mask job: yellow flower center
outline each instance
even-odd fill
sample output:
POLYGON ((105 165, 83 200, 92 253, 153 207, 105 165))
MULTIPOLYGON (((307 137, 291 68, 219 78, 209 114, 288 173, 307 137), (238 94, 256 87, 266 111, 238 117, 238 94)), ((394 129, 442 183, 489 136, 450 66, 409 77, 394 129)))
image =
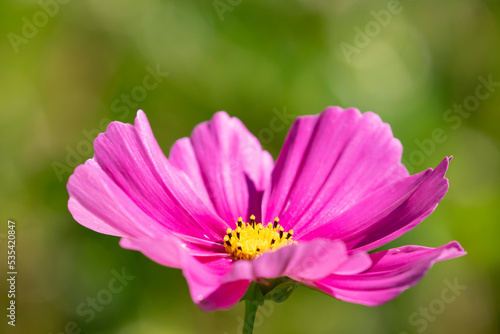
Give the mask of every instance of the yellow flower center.
POLYGON ((249 222, 243 222, 242 217, 238 218, 236 229, 227 228, 227 233, 224 237, 224 244, 226 252, 232 255, 233 259, 243 259, 250 260, 257 257, 266 251, 274 250, 291 244, 295 244, 297 241, 292 241, 293 229, 285 233, 283 228, 279 223, 279 218, 275 218, 274 223, 268 223, 265 228, 261 222, 256 224, 254 215, 252 215, 249 222))

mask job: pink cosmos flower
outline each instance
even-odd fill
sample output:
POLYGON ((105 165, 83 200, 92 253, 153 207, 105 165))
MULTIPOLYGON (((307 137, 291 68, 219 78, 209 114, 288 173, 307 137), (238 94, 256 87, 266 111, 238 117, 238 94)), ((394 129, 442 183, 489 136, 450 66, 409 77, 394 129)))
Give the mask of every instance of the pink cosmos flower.
POLYGON ((448 189, 445 173, 451 158, 446 158, 435 168, 411 176, 401 162, 402 146, 379 116, 370 112, 362 114, 356 109, 330 107, 319 115, 298 117, 293 123, 276 162, 239 120, 222 112, 216 113, 211 120, 197 125, 189 138, 182 138, 174 143, 167 159, 156 142, 145 114, 139 110, 134 125, 113 122, 94 142, 95 156, 76 168, 68 182, 69 210, 80 224, 97 232, 121 237, 120 246, 139 251, 162 265, 182 269, 194 302, 205 311, 229 308, 240 300, 252 281, 264 283, 266 279, 287 277, 342 300, 372 306, 387 302, 418 282, 435 262, 465 255, 458 241, 436 248, 409 246, 369 253, 413 228, 433 211, 448 189))

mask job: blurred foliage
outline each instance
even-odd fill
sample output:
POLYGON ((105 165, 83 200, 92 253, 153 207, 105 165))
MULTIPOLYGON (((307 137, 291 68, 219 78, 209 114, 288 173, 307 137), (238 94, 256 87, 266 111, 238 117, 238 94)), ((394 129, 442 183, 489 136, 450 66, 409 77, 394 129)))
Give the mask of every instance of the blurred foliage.
MULTIPOLYGON (((91 142, 110 120, 132 122, 138 108, 146 111, 157 139, 166 153, 175 140, 188 134, 197 123, 209 119, 216 110, 225 110, 242 120, 276 158, 291 120, 284 119, 284 128, 265 138, 263 131, 277 112, 298 115, 319 113, 330 104, 377 112, 403 143, 405 162, 412 173, 437 165, 445 155, 455 155, 449 171, 450 191, 431 217, 391 245, 418 244, 435 247, 457 239, 470 254, 463 258, 442 263, 432 269, 421 283, 390 303, 374 308, 342 302, 302 286, 286 301, 262 316, 255 333, 415 333, 424 327, 410 323, 410 316, 440 298, 446 280, 468 286, 455 300, 426 322, 425 333, 499 333, 500 261, 492 246, 498 245, 500 180, 500 87, 492 85, 487 98, 474 100, 482 78, 500 82, 500 2, 492 0, 402 1, 395 10, 392 2, 299 0, 295 1, 213 1, 113 0, 105 1, 5 0, 0 3, 0 29, 2 37, 0 57, 0 98, 4 105, 0 117, 1 188, 0 197, 5 226, 8 217, 18 222, 18 326, 11 333, 64 333, 76 326, 84 333, 236 333, 243 314, 242 304, 224 312, 202 313, 191 301, 182 272, 158 265, 138 253, 119 248, 117 238, 101 235, 79 226, 68 213, 66 183, 74 167, 92 156, 91 142), (77 314, 77 308, 89 298, 95 298, 122 267, 135 278, 91 319, 77 314), (145 76, 155 69, 166 73, 151 90, 143 89, 145 76), (470 112, 448 112, 455 104, 469 103, 470 112), (438 143, 432 131, 440 131, 438 143)), ((2 305, 6 306, 6 280, 0 282, 2 305)), ((6 250, 6 227, 1 228, 2 253, 6 250)))

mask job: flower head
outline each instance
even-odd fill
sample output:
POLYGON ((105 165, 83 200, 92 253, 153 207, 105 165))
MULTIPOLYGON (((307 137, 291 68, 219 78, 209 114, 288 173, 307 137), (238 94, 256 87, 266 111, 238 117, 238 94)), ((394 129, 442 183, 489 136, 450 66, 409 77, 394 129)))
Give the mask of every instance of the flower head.
POLYGON ((227 309, 241 299, 250 283, 285 276, 342 300, 367 305, 377 305, 389 301, 420 280, 433 263, 466 254, 456 241, 437 248, 409 246, 369 253, 413 228, 433 211, 448 189, 445 173, 451 158, 446 158, 435 168, 411 176, 401 162, 402 146, 376 114, 369 112, 362 114, 356 109, 330 107, 319 115, 298 117, 292 125, 276 162, 237 118, 231 118, 224 112, 217 112, 210 121, 199 124, 188 138, 182 138, 174 143, 167 158, 158 146, 144 113, 139 111, 134 125, 113 122, 94 142, 95 156, 76 168, 67 185, 70 196, 68 206, 74 218, 82 225, 98 232, 121 237, 121 247, 139 251, 160 264, 181 269, 188 283, 193 301, 204 310, 227 309))

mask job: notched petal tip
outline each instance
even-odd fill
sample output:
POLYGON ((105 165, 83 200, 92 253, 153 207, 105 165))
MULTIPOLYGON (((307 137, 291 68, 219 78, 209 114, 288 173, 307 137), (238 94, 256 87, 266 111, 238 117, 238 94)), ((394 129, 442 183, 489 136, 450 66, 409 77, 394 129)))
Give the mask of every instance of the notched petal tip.
POLYGON ((312 286, 338 299, 368 306, 376 306, 392 300, 404 291, 417 284, 432 266, 437 262, 461 256, 466 254, 458 242, 454 241, 437 248, 432 248, 412 245, 391 249, 370 254, 374 264, 367 270, 358 274, 344 276, 335 274, 315 282, 312 286))
POLYGON ((354 113, 358 115, 359 117, 362 114, 360 110, 354 107, 343 108, 339 106, 327 106, 329 107, 325 108, 323 112, 328 112, 343 113, 347 112, 348 113, 354 113))
POLYGON ((446 260, 463 256, 467 254, 467 253, 464 249, 460 244, 460 243, 456 241, 453 241, 441 247, 442 251, 436 259, 435 262, 446 260))

